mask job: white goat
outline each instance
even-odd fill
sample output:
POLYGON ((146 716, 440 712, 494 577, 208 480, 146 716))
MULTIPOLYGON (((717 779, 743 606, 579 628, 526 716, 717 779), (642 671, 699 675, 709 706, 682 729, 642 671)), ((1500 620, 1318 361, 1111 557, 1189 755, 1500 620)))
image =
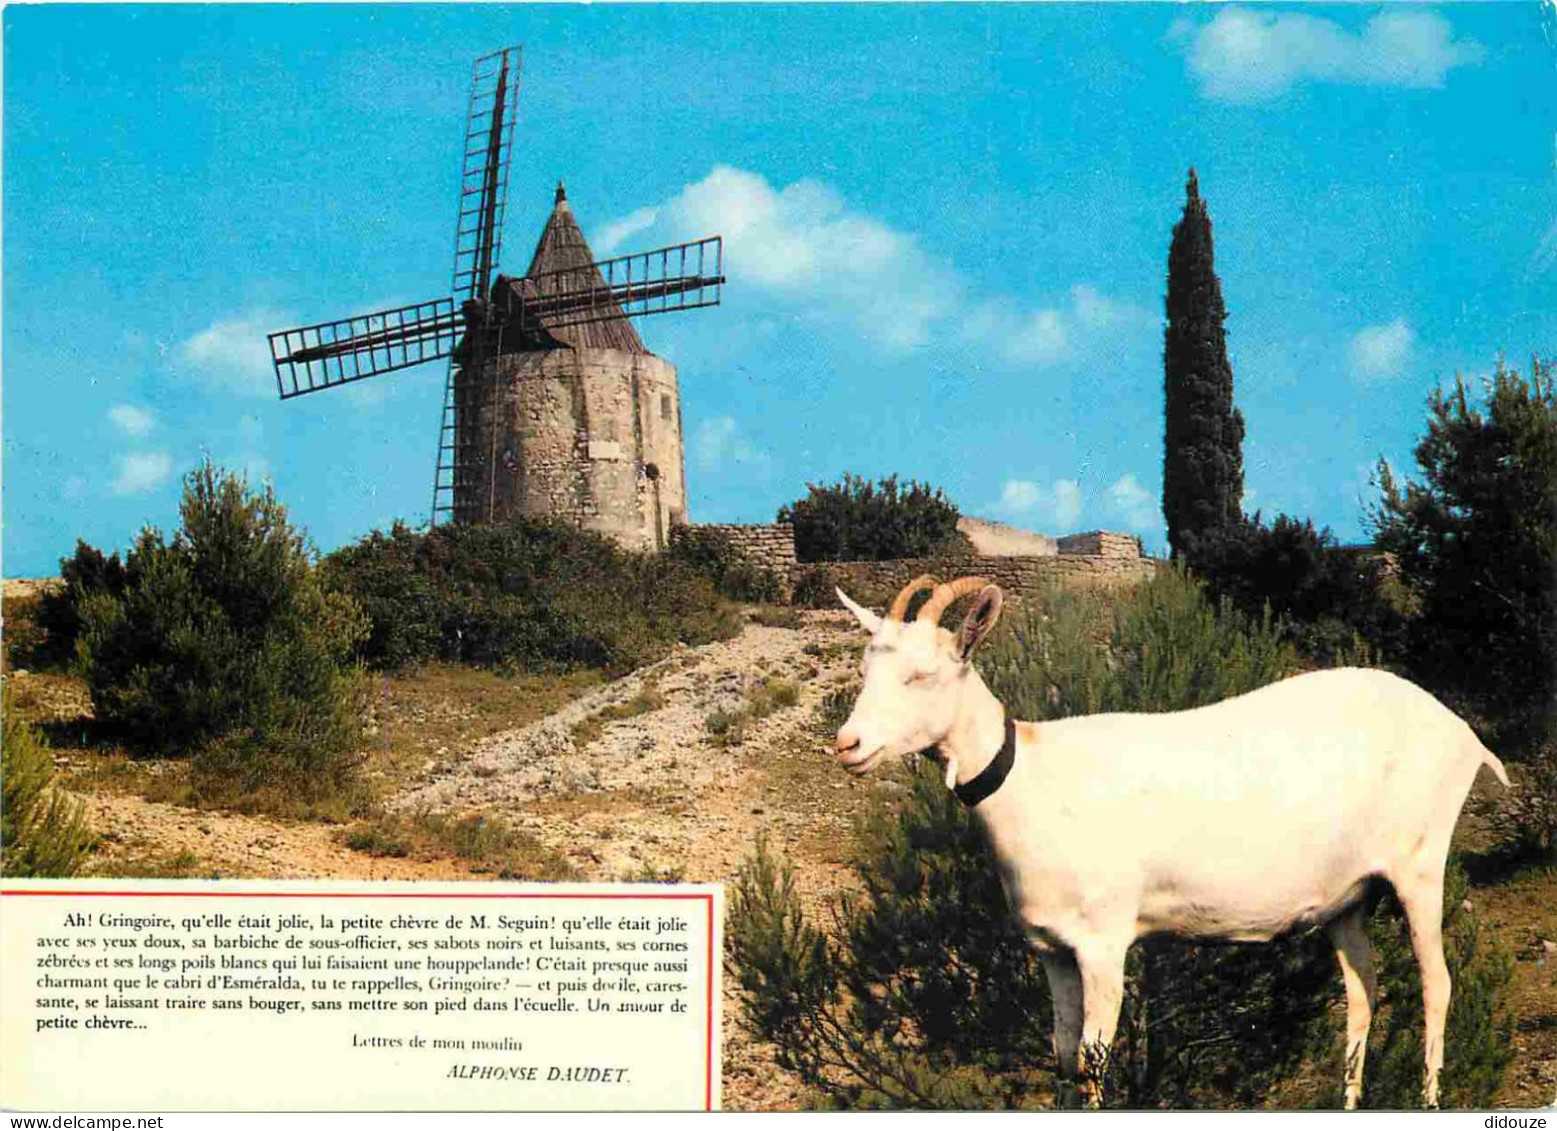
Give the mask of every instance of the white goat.
POLYGON ((990 838, 1008 900, 1043 963, 1054 1002, 1054 1053, 1062 1076, 1078 1074, 1083 1050, 1112 1042, 1121 1005, 1126 951, 1135 939, 1158 931, 1203 940, 1266 941, 1295 925, 1324 924, 1337 950, 1348 1000, 1345 1107, 1357 1105, 1376 984, 1360 900, 1370 877, 1388 879, 1405 911, 1422 977, 1425 1019, 1425 1103, 1436 1107, 1450 982, 1440 939, 1444 872, 1452 829, 1479 767, 1486 764, 1506 787, 1505 769, 1458 717, 1419 687, 1380 670, 1342 669, 1303 674, 1212 706, 1174 713, 1101 715, 1039 723, 1013 723, 969 662, 971 653, 993 628, 1002 607, 1001 589, 975 577, 941 585, 922 576, 903 589, 884 618, 837 594, 872 638, 864 653, 864 686, 834 745, 845 768, 859 775, 886 758, 936 748, 947 778, 990 838), (955 636, 937 625, 950 603, 971 592, 978 596, 955 636), (915 594, 935 587, 913 623, 903 619, 915 594))

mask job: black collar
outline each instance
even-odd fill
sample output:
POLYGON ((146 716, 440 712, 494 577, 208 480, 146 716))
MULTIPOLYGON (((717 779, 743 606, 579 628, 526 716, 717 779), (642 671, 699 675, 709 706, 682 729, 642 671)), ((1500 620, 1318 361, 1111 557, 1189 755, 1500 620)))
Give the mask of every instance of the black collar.
POLYGON ((978 775, 966 782, 956 785, 954 791, 959 800, 968 808, 973 808, 996 792, 1006 780, 1014 763, 1015 749, 1015 723, 1007 712, 1004 721, 1004 738, 1001 746, 992 760, 978 775))

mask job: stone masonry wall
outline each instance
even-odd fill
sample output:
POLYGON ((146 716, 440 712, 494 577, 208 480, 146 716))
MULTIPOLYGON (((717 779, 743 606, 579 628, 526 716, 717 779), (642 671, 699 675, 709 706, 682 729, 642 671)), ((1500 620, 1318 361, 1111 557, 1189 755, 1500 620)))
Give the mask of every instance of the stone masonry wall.
POLYGON ((797 563, 792 524, 696 524, 695 529, 714 532, 727 538, 732 549, 754 565, 771 570, 782 579, 787 578, 797 563))
POLYGON ((798 599, 820 596, 824 603, 835 585, 862 603, 877 607, 888 603, 907 582, 924 573, 945 581, 962 576, 984 576, 1014 597, 1037 595, 1047 584, 1114 586, 1133 585, 1149 579, 1161 564, 1154 559, 1068 554, 1022 558, 1006 556, 953 559, 912 559, 878 562, 815 563, 797 566, 793 575, 798 599))
POLYGON ((1094 531, 1061 537, 1057 541, 1059 554, 1089 556, 1108 558, 1137 559, 1143 557, 1140 539, 1136 536, 1106 531, 1094 531))
POLYGON ((679 394, 675 367, 654 356, 587 347, 507 354, 490 363, 500 367, 494 396, 487 398, 484 384, 470 386, 471 406, 458 405, 466 490, 456 489, 456 508, 480 521, 490 504, 495 521, 519 514, 557 518, 608 536, 634 550, 664 549, 671 526, 685 520, 686 502, 679 394), (498 462, 489 478, 487 460, 498 462))
POLYGON ((887 561, 801 563, 796 560, 792 527, 788 524, 699 524, 697 528, 719 532, 750 563, 773 571, 786 582, 786 594, 800 589, 799 597, 830 602, 833 587, 842 587, 858 600, 878 605, 888 602, 904 584, 917 575, 927 573, 944 580, 967 575, 985 576, 1013 595, 1034 594, 1050 583, 1095 585, 1130 585, 1150 578, 1161 563, 1142 556, 1138 537, 1101 530, 1057 539, 1058 553, 1027 556, 1009 555, 971 555, 887 561))

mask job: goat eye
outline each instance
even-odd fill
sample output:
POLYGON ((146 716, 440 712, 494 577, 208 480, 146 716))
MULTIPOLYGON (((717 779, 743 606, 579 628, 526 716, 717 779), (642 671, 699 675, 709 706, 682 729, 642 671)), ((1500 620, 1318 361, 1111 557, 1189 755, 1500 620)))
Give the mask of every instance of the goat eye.
POLYGON ((919 684, 927 682, 933 678, 936 673, 932 671, 915 672, 905 679, 905 683, 910 684, 919 684))

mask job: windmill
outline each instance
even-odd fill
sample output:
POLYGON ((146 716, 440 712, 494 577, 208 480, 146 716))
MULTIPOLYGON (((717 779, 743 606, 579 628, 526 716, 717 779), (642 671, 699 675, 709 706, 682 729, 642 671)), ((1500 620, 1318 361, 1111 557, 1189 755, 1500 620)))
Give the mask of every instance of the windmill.
MULTIPOLYGON (((510 514, 569 508, 575 496, 587 500, 572 509, 598 513, 600 498, 630 508, 633 496, 653 497, 653 535, 636 540, 663 546, 668 522, 684 520, 684 476, 675 370, 646 351, 626 319, 720 304, 724 281, 721 236, 596 261, 578 229, 559 183, 555 209, 529 271, 517 278, 495 273, 500 257, 521 65, 521 49, 513 46, 476 59, 462 134, 463 157, 450 296, 276 332, 268 336, 280 397, 284 400, 444 358, 448 359, 430 521, 491 522, 510 514), (538 494, 558 460, 525 457, 543 438, 516 424, 516 403, 534 395, 520 388, 512 358, 563 350, 604 350, 634 355, 630 363, 614 359, 637 407, 646 381, 660 394, 663 422, 634 407, 634 455, 623 456, 621 440, 595 438, 587 425, 563 441, 575 445, 583 486, 550 485, 550 495, 538 494), (669 433, 671 393, 675 395, 674 429, 657 447, 645 449, 645 423, 669 433), (663 489, 660 462, 644 456, 673 451, 676 481, 663 489), (584 461, 597 459, 631 465, 595 470, 584 461)), ((588 399, 581 374, 573 398, 588 399)), ((548 379, 557 380, 558 365, 547 365, 548 379)), ((591 356, 591 375, 600 371, 599 358, 591 356)))

